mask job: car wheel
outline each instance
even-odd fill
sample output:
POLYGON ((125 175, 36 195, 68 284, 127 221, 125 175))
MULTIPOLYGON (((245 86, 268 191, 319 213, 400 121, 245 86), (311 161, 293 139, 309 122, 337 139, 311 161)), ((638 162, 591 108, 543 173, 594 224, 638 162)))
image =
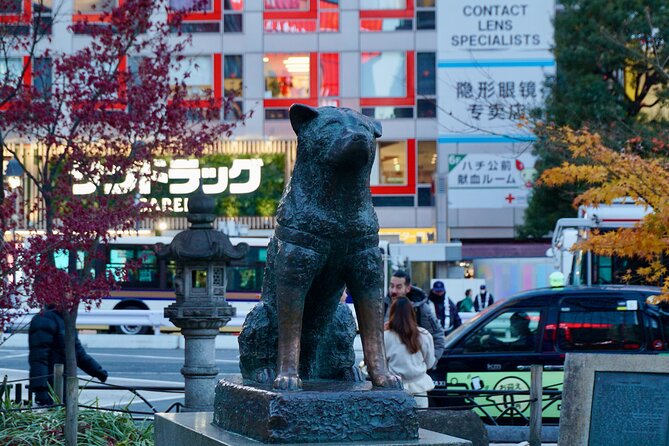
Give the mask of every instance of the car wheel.
MULTIPOLYGON (((137 335, 148 334, 151 328, 147 326, 133 325, 119 325, 114 327, 114 331, 117 333, 127 335, 137 335)), ((128 310, 143 310, 143 308, 136 306, 131 306, 121 309, 128 310)))

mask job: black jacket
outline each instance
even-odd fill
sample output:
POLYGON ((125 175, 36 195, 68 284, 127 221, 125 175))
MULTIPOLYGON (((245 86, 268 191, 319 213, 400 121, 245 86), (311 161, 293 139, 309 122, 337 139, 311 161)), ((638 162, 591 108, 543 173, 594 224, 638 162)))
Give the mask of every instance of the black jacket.
POLYGON ((434 305, 437 318, 441 322, 442 327, 450 331, 460 326, 462 323, 457 307, 451 299, 446 297, 446 294, 440 296, 431 291, 429 292, 428 298, 434 305), (448 304, 449 326, 446 326, 446 313, 445 302, 447 298, 448 304))
MULTIPOLYGON (((34 316, 30 324, 29 333, 29 349, 30 387, 32 392, 46 391, 49 383, 53 387, 53 377, 48 375, 52 375, 54 364, 58 363, 65 364, 65 334, 63 318, 57 310, 47 309, 34 316)), ((107 379, 107 373, 96 360, 87 354, 77 337, 75 341, 76 358, 78 367, 88 374, 103 381, 107 379)))

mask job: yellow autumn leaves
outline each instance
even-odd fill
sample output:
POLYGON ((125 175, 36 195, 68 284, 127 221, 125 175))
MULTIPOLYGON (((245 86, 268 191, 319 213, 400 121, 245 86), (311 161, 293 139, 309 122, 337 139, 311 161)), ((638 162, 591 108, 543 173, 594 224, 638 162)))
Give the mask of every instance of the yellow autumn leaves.
POLYGON ((565 145, 569 152, 570 160, 557 167, 544 171, 538 182, 551 186, 559 186, 567 184, 584 184, 585 191, 576 197, 574 205, 594 206, 608 204, 623 199, 638 205, 652 208, 653 212, 648 214, 636 227, 601 233, 594 231, 593 236, 578 244, 574 249, 585 249, 604 256, 636 257, 646 260, 647 266, 627 272, 627 278, 640 277, 647 283, 659 283, 663 286, 664 300, 669 302, 669 281, 666 267, 662 261, 663 256, 669 256, 669 180, 668 161, 662 150, 639 150, 640 138, 628 141, 637 149, 607 147, 599 136, 586 130, 574 130, 567 127, 551 131, 551 138, 565 145), (642 157, 638 153, 647 153, 652 156, 642 157))

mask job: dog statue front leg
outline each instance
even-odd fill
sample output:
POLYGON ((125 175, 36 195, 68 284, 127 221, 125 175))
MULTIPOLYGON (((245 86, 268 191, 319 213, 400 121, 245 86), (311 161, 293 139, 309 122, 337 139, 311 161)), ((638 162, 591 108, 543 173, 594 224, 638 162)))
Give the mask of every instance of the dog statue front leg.
POLYGON ((302 323, 305 299, 320 265, 321 261, 319 254, 314 251, 290 243, 280 242, 275 262, 276 268, 276 294, 278 318, 278 339, 277 376, 273 383, 273 389, 292 391, 302 389, 302 383, 298 373, 299 365, 302 323))
POLYGON ((382 269, 379 248, 373 247, 348 258, 350 267, 346 271, 345 280, 354 302, 363 349, 365 362, 372 382, 375 387, 402 389, 401 379, 389 371, 386 363, 383 327, 383 303, 381 293, 382 277, 381 273, 382 269))

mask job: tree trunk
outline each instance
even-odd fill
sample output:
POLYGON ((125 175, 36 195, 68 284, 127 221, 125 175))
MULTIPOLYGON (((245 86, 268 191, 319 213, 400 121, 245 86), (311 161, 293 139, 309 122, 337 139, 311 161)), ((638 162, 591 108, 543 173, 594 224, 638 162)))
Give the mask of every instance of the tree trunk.
POLYGON ((75 348, 76 330, 77 306, 68 311, 63 311, 63 315, 65 331, 65 399, 66 418, 64 431, 66 446, 77 446, 78 392, 78 385, 76 355, 75 348))

